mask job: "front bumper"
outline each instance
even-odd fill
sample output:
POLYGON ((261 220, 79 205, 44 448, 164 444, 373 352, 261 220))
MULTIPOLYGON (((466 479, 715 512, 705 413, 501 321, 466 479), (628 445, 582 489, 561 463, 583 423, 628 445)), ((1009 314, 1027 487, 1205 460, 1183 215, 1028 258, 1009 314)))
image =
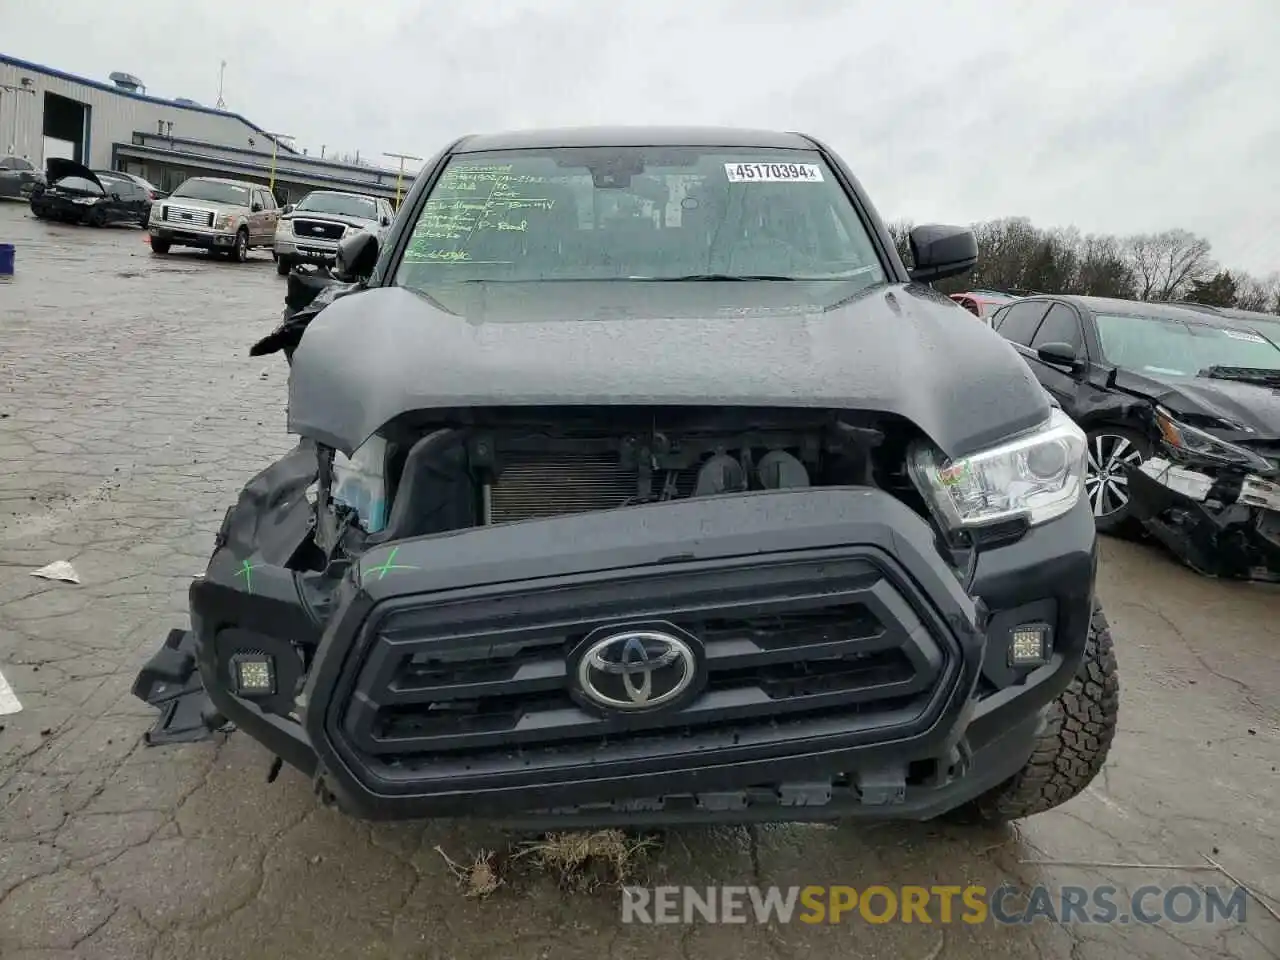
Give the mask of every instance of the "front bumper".
POLYGON ((87 219, 96 203, 79 203, 69 197, 41 193, 33 195, 30 201, 30 206, 33 212, 47 218, 79 221, 87 219))
POLYGON ((1280 583, 1280 480, 1215 469, 1213 474, 1192 464, 1175 462, 1162 456, 1152 456, 1139 467, 1128 469, 1131 512, 1150 532, 1186 564, 1204 575, 1280 583))
POLYGON ((337 241, 315 240, 277 234, 274 241, 274 251, 278 257, 304 262, 333 264, 336 260, 337 241))
POLYGON ((236 243, 236 232, 230 231, 206 230, 189 226, 184 226, 179 228, 153 223, 148 226, 151 238, 166 241, 175 246, 179 246, 203 249, 231 249, 236 243))
POLYGON ((1087 506, 979 558, 971 597, 934 549, 928 526, 902 504, 877 490, 827 489, 709 498, 469 530, 388 544, 369 552, 333 592, 316 591, 316 575, 295 575, 282 565, 306 531, 305 458, 282 462, 254 480, 228 517, 207 574, 191 586, 192 632, 178 635, 141 674, 134 692, 148 700, 159 680, 179 689, 194 668, 219 714, 319 781, 349 812, 372 819, 475 815, 525 826, 818 819, 858 816, 929 819, 980 794, 1017 773, 1031 753, 1043 706, 1066 688, 1083 655, 1092 603, 1096 540, 1087 506), (575 695, 568 665, 577 640, 599 624, 669 623, 697 638, 704 660, 700 695, 676 709, 631 715, 602 715, 575 695), (231 691, 229 662, 245 650, 274 652, 285 695, 264 706, 231 691), (1046 665, 1016 674, 1005 658, 1012 629, 1027 620, 1053 625, 1053 653, 1046 665))

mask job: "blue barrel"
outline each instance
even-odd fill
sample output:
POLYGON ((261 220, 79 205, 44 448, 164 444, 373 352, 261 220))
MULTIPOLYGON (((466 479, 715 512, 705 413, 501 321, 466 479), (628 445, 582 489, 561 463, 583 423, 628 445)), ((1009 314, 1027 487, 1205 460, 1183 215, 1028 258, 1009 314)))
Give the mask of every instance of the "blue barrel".
POLYGON ((16 249, 14 245, 7 243, 0 243, 0 281, 12 280, 15 272, 15 265, 16 249))

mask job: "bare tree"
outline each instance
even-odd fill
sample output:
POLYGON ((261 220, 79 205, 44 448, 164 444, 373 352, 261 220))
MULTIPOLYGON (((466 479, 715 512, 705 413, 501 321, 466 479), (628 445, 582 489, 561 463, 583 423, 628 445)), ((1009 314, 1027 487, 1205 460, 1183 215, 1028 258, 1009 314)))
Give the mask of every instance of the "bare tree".
POLYGON ((1090 234, 1081 243, 1080 262, 1076 280, 1077 292, 1087 295, 1128 299, 1134 295, 1134 277, 1121 243, 1115 236, 1090 234))
POLYGON ((1239 309, 1280 314, 1280 273, 1274 273, 1264 278, 1257 278, 1242 272, 1236 275, 1237 279, 1236 305, 1239 309))
POLYGON ((1208 279, 1215 272, 1216 266, 1210 256, 1211 248, 1209 241, 1184 230, 1176 229, 1154 234, 1133 235, 1124 242, 1134 276, 1138 298, 1149 301, 1168 301, 1181 298, 1195 281, 1208 279))
POLYGON ((910 248, 910 232, 914 224, 908 220, 889 221, 886 226, 893 240, 896 250, 906 267, 911 268, 913 261, 910 248))

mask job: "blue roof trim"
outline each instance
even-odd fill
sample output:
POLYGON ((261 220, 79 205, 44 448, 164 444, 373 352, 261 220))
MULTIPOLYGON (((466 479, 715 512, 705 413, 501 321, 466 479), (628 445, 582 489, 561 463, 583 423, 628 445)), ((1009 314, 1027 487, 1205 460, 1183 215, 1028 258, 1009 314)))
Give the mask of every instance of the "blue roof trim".
POLYGON ((22 69, 40 73, 70 82, 102 90, 123 97, 165 106, 175 109, 193 111, 216 116, 228 117, 238 120, 260 134, 277 143, 280 149, 293 153, 301 153, 293 148, 275 138, 267 131, 239 114, 200 105, 179 104, 172 100, 132 92, 108 83, 90 79, 0 53, 0 62, 22 69))

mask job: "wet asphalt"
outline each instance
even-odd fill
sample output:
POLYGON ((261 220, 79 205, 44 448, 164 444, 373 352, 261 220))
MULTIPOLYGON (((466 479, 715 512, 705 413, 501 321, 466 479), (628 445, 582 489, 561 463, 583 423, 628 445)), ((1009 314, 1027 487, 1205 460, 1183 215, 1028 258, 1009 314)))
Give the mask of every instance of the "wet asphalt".
MULTIPOLYGON (((262 250, 241 266, 193 252, 155 258, 137 228, 84 229, 36 222, 22 205, 0 203, 0 241, 17 244, 17 277, 0 289, 0 669, 24 708, 0 718, 0 956, 7 960, 70 958, 589 958, 1072 958, 1280 958, 1280 923, 1251 900, 1243 924, 870 923, 857 916, 835 925, 623 925, 617 889, 570 890, 525 857, 511 862, 497 891, 483 901, 466 897, 444 856, 462 864, 481 850, 507 850, 514 839, 477 823, 363 824, 320 805, 305 778, 289 770, 268 784, 269 755, 243 735, 195 745, 148 749, 139 740, 154 716, 128 692, 137 669, 172 627, 186 625, 186 585, 204 566, 218 521, 246 479, 291 446, 284 420, 285 364, 279 358, 249 359, 246 348, 278 319, 284 283, 262 250), (77 586, 33 578, 29 572, 54 560, 71 560, 82 581, 77 586)), ((635 863, 635 880, 648 884, 851 885, 1115 886, 1121 898, 1145 885, 1229 885, 1231 880, 1195 867, 1208 855, 1280 910, 1280 589, 1203 580, 1148 544, 1106 540, 1099 588, 1114 629, 1123 685, 1121 730, 1104 776, 1064 808, 1005 829, 969 830, 931 825, 855 825, 675 831, 635 863)))

